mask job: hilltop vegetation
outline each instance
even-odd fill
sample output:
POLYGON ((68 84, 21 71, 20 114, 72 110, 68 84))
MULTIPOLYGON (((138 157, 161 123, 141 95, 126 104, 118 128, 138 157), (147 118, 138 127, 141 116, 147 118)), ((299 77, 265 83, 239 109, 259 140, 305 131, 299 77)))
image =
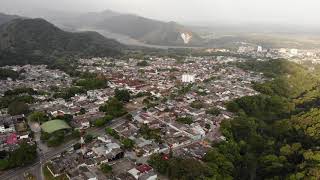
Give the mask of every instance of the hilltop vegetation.
POLYGON ((77 57, 96 56, 115 56, 121 54, 121 49, 125 47, 114 40, 108 39, 99 34, 94 32, 72 33, 63 31, 43 19, 16 19, 0 26, 0 65, 21 64, 50 64, 59 57, 72 57, 79 56, 77 57))
POLYGON ((8 69, 0 68, 0 80, 7 80, 5 79, 10 78, 14 80, 18 78, 19 77, 19 73, 15 71, 8 69))
POLYGON ((273 80, 260 84, 254 84, 254 88, 258 91, 268 95, 276 95, 283 96, 287 98, 295 98, 311 90, 318 85, 319 81, 318 76, 315 75, 315 73, 308 71, 306 67, 299 65, 295 63, 284 60, 272 60, 263 62, 257 61, 251 61, 244 63, 237 64, 239 67, 244 69, 258 72, 262 72, 266 77, 273 78, 273 80))
MULTIPOLYGON (((317 129, 319 121, 318 115, 320 111, 319 109, 296 109, 296 99, 312 90, 317 86, 319 78, 300 65, 283 60, 273 60, 266 62, 248 62, 244 67, 265 73, 268 77, 273 77, 273 80, 262 84, 254 84, 255 88, 263 94, 261 95, 241 98, 229 103, 229 109, 237 113, 238 117, 230 121, 225 121, 222 125, 222 133, 226 136, 228 141, 220 143, 215 148, 217 154, 222 155, 225 159, 225 163, 232 163, 232 170, 226 175, 238 179, 320 179, 318 161, 319 152, 317 148, 319 142, 319 138, 317 129), (225 147, 233 147, 226 151, 225 147)), ((225 176, 224 172, 219 172, 220 175, 225 176)))

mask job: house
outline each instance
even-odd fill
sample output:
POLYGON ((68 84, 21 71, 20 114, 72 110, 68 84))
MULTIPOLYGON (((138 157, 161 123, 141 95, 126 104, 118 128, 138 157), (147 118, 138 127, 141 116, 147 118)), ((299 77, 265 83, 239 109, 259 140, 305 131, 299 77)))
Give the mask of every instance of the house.
POLYGON ((8 133, 15 132, 15 129, 14 124, 9 124, 11 125, 6 124, 2 124, 1 126, 0 124, 0 133, 8 133))
POLYGON ((49 163, 47 166, 48 169, 52 175, 52 176, 57 177, 67 172, 68 171, 70 171, 79 166, 79 164, 82 164, 81 157, 83 155, 76 153, 66 153, 68 154, 63 154, 49 161, 49 163))
POLYGON ((6 140, 6 143, 9 145, 17 144, 18 143, 17 134, 13 133, 9 135, 6 140))
POLYGON ((119 144, 109 141, 105 140, 103 137, 99 137, 99 139, 104 140, 101 142, 105 141, 106 143, 95 144, 94 148, 93 146, 92 149, 93 153, 96 155, 96 159, 97 158, 103 157, 104 160, 102 161, 108 162, 120 159, 124 157, 124 153, 119 144))
POLYGON ((101 112, 88 112, 88 113, 81 115, 79 115, 74 117, 72 122, 71 123, 72 126, 77 129, 86 129, 90 127, 90 122, 92 122, 96 120, 105 116, 105 113, 101 112))
POLYGON ((156 175, 152 167, 146 164, 142 164, 142 165, 136 167, 128 171, 128 173, 132 175, 136 180, 156 180, 157 178, 157 173, 156 175))
POLYGON ((100 176, 92 170, 85 166, 81 166, 78 168, 74 169, 74 170, 69 172, 67 175, 70 180, 95 180, 101 179, 105 178, 100 176))
POLYGON ((57 110, 57 111, 50 112, 50 114, 54 117, 63 116, 68 113, 65 113, 65 112, 61 110, 57 110))
POLYGON ((18 115, 20 116, 4 116, 0 117, 0 133, 11 133, 16 131, 16 129, 15 124, 19 123, 23 123, 25 119, 26 118, 22 115, 18 115))

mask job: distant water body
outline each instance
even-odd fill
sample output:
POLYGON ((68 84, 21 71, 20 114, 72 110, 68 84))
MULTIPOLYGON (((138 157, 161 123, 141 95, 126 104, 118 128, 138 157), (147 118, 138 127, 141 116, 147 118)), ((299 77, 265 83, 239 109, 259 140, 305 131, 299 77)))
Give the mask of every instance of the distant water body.
POLYGON ((128 36, 123 35, 115 33, 110 32, 105 30, 96 29, 86 28, 81 28, 83 29, 78 29, 78 31, 94 31, 99 33, 107 38, 109 38, 114 39, 123 44, 127 45, 138 46, 154 48, 162 49, 177 48, 190 48, 195 49, 204 48, 202 47, 181 46, 171 46, 153 45, 144 43, 134 39, 128 36))

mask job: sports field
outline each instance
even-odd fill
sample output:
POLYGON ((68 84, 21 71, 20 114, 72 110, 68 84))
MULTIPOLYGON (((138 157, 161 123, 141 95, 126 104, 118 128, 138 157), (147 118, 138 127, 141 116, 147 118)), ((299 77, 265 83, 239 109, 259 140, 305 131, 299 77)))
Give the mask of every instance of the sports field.
POLYGON ((41 125, 41 129, 45 132, 49 133, 49 134, 59 130, 65 129, 69 129, 71 128, 65 121, 61 120, 53 120, 46 122, 41 125))

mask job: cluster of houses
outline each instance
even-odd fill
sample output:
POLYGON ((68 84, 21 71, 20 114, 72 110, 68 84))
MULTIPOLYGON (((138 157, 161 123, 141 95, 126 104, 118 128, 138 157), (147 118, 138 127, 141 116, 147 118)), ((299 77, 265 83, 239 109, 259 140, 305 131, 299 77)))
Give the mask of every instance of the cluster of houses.
POLYGON ((23 87, 27 87, 32 88, 38 91, 45 91, 43 92, 49 91, 53 87, 69 87, 72 83, 73 78, 72 78, 67 74, 61 71, 48 69, 46 65, 25 65, 23 66, 6 66, 2 68, 4 68, 13 70, 17 72, 19 72, 19 78, 15 80, 9 78, 5 80, 1 80, 0 87, 0 95, 1 95, 8 90, 10 90, 23 87))
POLYGON ((153 180, 157 179, 157 175, 154 171, 152 167, 146 164, 139 164, 134 162, 133 159, 130 159, 130 154, 125 151, 121 146, 119 141, 107 135, 103 135, 97 137, 94 141, 84 144, 83 142, 80 149, 76 149, 72 148, 68 151, 61 154, 47 162, 46 166, 50 172, 54 177, 65 176, 69 179, 113 179, 111 178, 120 179, 134 179, 153 180), (114 173, 102 173, 100 169, 102 164, 107 164, 112 167, 114 173))
POLYGON ((110 88, 105 88, 107 89, 91 90, 84 94, 77 94, 73 97, 72 97, 70 101, 67 101, 61 98, 56 99, 49 101, 40 101, 33 104, 29 107, 34 111, 45 112, 49 114, 54 117, 61 115, 68 114, 73 115, 73 120, 70 125, 75 129, 86 129, 90 127, 90 124, 96 120, 105 116, 105 113, 99 111, 99 107, 107 101, 110 97, 114 96, 114 89, 110 88), (84 112, 80 111, 84 110, 84 112))
MULTIPOLYGON (((112 176, 121 179, 156 179, 157 175, 153 169, 148 165, 146 160, 154 153, 168 153, 174 151, 175 156, 188 157, 201 159, 211 147, 207 141, 220 141, 225 139, 219 131, 220 124, 223 120, 231 118, 232 114, 226 110, 224 106, 227 101, 244 96, 258 94, 251 87, 251 82, 261 82, 265 80, 261 74, 244 71, 234 66, 233 62, 244 60, 237 57, 187 57, 183 63, 171 58, 150 57, 146 66, 139 66, 138 62, 143 61, 134 59, 124 60, 105 58, 80 59, 77 71, 98 73, 107 77, 109 87, 102 89, 91 90, 81 94, 77 94, 68 101, 50 96, 44 95, 41 100, 29 105, 32 111, 45 112, 53 117, 68 114, 72 115, 73 119, 70 123, 73 129, 86 130, 91 128, 92 122, 105 116, 98 108, 114 95, 115 88, 129 90, 133 99, 129 102, 135 106, 138 98, 142 98, 145 108, 141 109, 136 107, 131 119, 126 119, 113 128, 120 138, 116 138, 105 134, 100 134, 90 143, 81 143, 81 149, 71 149, 50 160, 47 164, 48 169, 54 177, 64 174, 70 179, 104 179, 99 177, 110 176, 101 172, 100 165, 106 163, 112 166, 112 176), (135 144, 131 150, 126 150, 121 139, 129 139, 135 144), (187 122, 180 122, 180 118, 189 118, 187 122), (216 109, 215 113, 208 112, 212 108, 216 109)), ((44 66, 20 66, 9 67, 19 71, 23 68, 24 80, 4 80, 7 90, 19 87, 28 87, 47 92, 51 92, 51 86, 70 87, 74 79, 62 72, 55 70, 49 70, 44 66)), ((29 138, 27 120, 23 117, 15 117, 4 115, 4 118, 0 117, 0 133, 2 145, 9 147, 10 144, 18 143, 19 139, 29 138)))
POLYGON ((259 58, 262 60, 267 58, 276 59, 285 59, 301 64, 306 63, 319 64, 320 62, 320 53, 319 49, 306 49, 284 48, 266 48, 261 46, 257 46, 252 44, 242 43, 242 45, 238 47, 237 51, 232 53, 234 53, 240 55, 250 56, 254 58, 259 58))
POLYGON ((26 119, 23 115, 11 116, 7 115, 4 115, 0 116, 0 151, 10 151, 15 149, 19 147, 18 144, 23 140, 32 141, 31 131, 30 130, 27 123, 26 119))

